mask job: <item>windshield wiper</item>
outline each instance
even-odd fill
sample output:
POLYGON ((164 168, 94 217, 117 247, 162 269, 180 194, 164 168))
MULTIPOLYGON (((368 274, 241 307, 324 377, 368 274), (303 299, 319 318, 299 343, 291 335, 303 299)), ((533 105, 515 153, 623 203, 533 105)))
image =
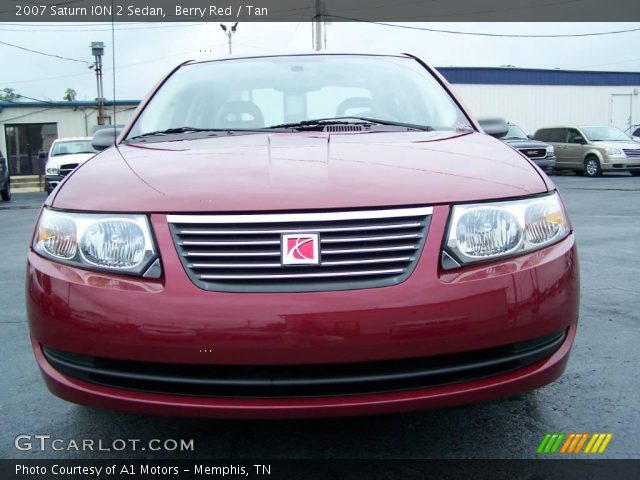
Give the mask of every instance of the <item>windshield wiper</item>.
POLYGON ((133 140, 148 137, 157 136, 161 136, 184 133, 199 132, 225 132, 229 133, 236 132, 259 132, 267 130, 263 128, 251 128, 247 129, 235 128, 199 128, 186 126, 184 127, 178 127, 148 132, 126 139, 129 140, 133 140))
POLYGON ((130 140, 147 137, 156 136, 162 136, 166 135, 183 133, 192 132, 207 132, 226 131, 219 129, 207 129, 191 127, 178 127, 174 128, 169 128, 167 129, 148 132, 133 137, 127 138, 130 140))
POLYGON ((345 124, 358 125, 384 125, 395 126, 424 131, 434 131, 433 127, 427 126, 381 119, 353 116, 347 116, 343 117, 338 117, 307 120, 296 122, 273 125, 266 129, 287 128, 301 129, 299 130, 322 128, 327 125, 345 124))

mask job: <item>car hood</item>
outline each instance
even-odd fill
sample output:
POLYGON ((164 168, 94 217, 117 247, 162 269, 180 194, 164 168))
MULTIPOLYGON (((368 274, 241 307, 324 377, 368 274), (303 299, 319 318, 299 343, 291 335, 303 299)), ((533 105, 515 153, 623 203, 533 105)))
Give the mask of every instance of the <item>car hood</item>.
POLYGON ((327 209, 430 204, 512 197, 545 192, 548 188, 535 168, 505 144, 484 134, 444 132, 387 132, 348 134, 331 134, 320 132, 254 134, 137 144, 121 144, 119 149, 110 148, 75 170, 67 179, 52 202, 58 208, 116 211, 180 212, 212 212, 327 209))
POLYGON ((606 148, 629 149, 636 149, 640 148, 637 142, 629 140, 628 142, 622 141, 615 142, 607 141, 596 141, 592 142, 595 147, 602 148, 606 148))
POLYGON ((513 140, 502 140, 507 144, 517 149, 526 148, 545 148, 549 146, 549 145, 543 142, 535 140, 527 139, 528 140, 520 139, 515 139, 513 140))
POLYGON ((95 153, 78 153, 78 154, 56 155, 58 156, 50 157, 47 161, 47 167, 54 165, 58 166, 68 164, 81 164, 85 162, 89 159, 96 155, 95 153))

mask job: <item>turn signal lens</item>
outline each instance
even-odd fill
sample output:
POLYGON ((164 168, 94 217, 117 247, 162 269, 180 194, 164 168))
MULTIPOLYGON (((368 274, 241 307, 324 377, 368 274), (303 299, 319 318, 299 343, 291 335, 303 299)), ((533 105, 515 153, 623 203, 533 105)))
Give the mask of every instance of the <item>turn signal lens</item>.
POLYGON ((77 240, 76 225, 74 221, 70 218, 59 215, 48 216, 41 221, 38 232, 39 242, 43 250, 51 256, 63 259, 71 259, 76 256, 77 248, 77 240))

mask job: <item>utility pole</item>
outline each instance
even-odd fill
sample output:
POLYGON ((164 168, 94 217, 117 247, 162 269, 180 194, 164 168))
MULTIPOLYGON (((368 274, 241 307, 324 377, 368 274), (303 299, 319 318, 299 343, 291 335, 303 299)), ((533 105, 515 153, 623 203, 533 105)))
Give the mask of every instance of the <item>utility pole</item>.
POLYGON ((92 55, 94 56, 95 60, 93 67, 96 73, 97 87, 97 96, 96 100, 98 109, 97 121, 98 125, 104 125, 106 118, 104 114, 104 110, 105 100, 103 90, 102 61, 102 57, 104 53, 104 42, 91 42, 92 55))
POLYGON ((315 30, 314 47, 316 51, 320 51, 322 48, 322 0, 315 0, 315 14, 314 18, 315 20, 315 30))
POLYGON ((229 55, 233 54, 232 53, 232 36, 236 33, 238 22, 236 22, 230 29, 226 29, 228 28, 223 24, 220 24, 220 26, 223 31, 228 38, 228 47, 229 55))

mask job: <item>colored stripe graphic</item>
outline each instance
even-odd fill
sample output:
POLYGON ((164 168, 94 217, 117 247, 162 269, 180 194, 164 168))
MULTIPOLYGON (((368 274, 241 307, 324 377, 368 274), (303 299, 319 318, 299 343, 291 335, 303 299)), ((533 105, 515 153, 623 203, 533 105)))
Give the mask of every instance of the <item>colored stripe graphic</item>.
POLYGON ((602 454, 606 449, 613 436, 613 433, 578 433, 574 432, 566 434, 564 433, 556 433, 550 432, 545 435, 542 440, 537 449, 537 454, 553 454, 557 453, 566 454, 577 454, 581 453, 590 454, 602 454), (585 443, 587 447, 583 450, 585 443))
POLYGON ((560 447, 564 438, 567 436, 563 433, 547 433, 538 447, 537 452, 539 454, 554 454, 560 447))

